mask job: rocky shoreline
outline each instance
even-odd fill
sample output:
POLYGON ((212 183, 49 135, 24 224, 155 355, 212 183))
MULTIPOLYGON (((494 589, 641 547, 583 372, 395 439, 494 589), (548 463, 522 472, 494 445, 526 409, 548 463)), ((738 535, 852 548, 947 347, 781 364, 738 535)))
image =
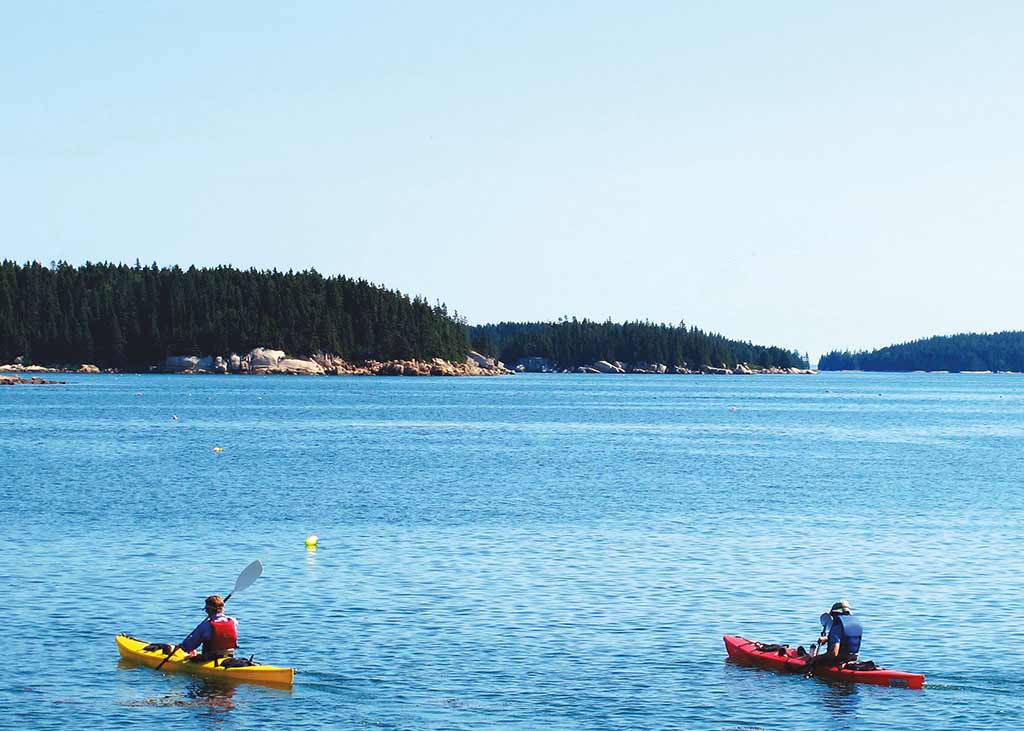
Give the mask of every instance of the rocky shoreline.
MULTIPOLYGON (((463 362, 453 362, 438 358, 427 360, 350 361, 336 355, 320 354, 309 357, 290 356, 283 351, 266 348, 256 348, 244 354, 232 353, 227 356, 209 356, 187 355, 168 357, 163 364, 149 368, 147 372, 187 374, 302 375, 431 376, 497 376, 521 373, 646 374, 723 375, 790 374, 815 374, 814 370, 795 368, 762 368, 742 363, 730 368, 691 364, 675 365, 642 362, 628 363, 601 360, 588 365, 559 370, 547 359, 538 357, 522 358, 511 369, 498 360, 471 351, 463 362)), ((101 369, 91 364, 46 367, 17 363, 0 366, 0 373, 118 373, 116 369, 101 369)))
POLYGON ((103 369, 91 364, 41 366, 37 365, 24 365, 20 362, 0 366, 0 377, 16 380, 25 380, 1 374, 98 373, 140 372, 186 374, 302 375, 428 376, 496 376, 513 374, 502 363, 473 352, 461 363, 435 358, 427 360, 348 361, 340 356, 321 354, 306 358, 289 356, 282 351, 263 348, 257 348, 243 355, 233 353, 228 356, 170 356, 161 364, 142 371, 113 369, 103 369))
POLYGON ((672 374, 695 375, 745 375, 768 374, 814 374, 818 372, 810 369, 774 367, 764 368, 739 362, 734 368, 718 367, 685 363, 681 365, 669 365, 651 362, 637 362, 629 363, 600 360, 588 365, 581 366, 571 369, 558 370, 550 360, 539 357, 522 358, 514 366, 515 372, 548 373, 626 374, 672 374))
POLYGON ((18 376, 0 375, 0 386, 9 385, 67 385, 67 382, 61 381, 53 381, 44 379, 37 377, 33 377, 26 379, 18 376))

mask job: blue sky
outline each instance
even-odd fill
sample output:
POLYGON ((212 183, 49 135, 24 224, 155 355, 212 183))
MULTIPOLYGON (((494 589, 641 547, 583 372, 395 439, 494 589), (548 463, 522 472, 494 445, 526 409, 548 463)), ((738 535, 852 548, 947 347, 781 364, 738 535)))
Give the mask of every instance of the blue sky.
POLYGON ((360 277, 449 304, 472 322, 554 319, 564 315, 690 323, 734 337, 820 353, 835 347, 868 348, 933 334, 1023 328, 1018 297, 1024 275, 1022 111, 1024 5, 1013 3, 536 3, 269 3, 10 3, 2 12, 0 148, 0 256, 19 260, 118 261, 316 270, 360 277))

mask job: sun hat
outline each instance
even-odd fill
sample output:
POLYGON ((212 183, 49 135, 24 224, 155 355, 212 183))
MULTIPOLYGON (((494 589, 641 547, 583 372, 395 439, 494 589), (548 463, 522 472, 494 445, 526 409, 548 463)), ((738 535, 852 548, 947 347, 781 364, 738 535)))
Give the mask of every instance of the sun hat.
POLYGON ((843 599, 832 605, 830 612, 834 613, 838 612, 844 614, 850 614, 852 610, 850 604, 847 600, 843 599))

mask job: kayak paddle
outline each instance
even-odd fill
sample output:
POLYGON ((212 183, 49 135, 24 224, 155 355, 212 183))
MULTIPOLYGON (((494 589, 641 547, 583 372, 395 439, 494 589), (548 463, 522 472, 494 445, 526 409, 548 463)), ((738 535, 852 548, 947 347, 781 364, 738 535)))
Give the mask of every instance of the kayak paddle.
POLYGON ((225 603, 230 599, 232 595, 249 587, 262 575, 263 567, 261 561, 255 560, 243 570, 237 579, 233 590, 229 593, 225 599, 225 603))
MULTIPOLYGON (((263 567, 261 561, 256 560, 251 563, 240 573, 232 590, 224 600, 225 604, 234 594, 244 590, 250 586, 262 575, 263 567)), ((161 669, 165 663, 169 660, 180 647, 180 644, 173 646, 171 651, 161 662, 156 669, 161 669)))

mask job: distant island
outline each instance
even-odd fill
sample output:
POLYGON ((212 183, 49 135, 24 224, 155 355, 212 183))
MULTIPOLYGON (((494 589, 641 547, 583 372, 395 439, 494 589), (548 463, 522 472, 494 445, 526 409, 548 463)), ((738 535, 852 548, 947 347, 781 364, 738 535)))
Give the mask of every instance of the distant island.
POLYGON ((96 263, 81 265, 1 262, 0 271, 0 372, 51 370, 213 373, 275 373, 359 375, 499 375, 519 371, 605 373, 785 373, 806 371, 807 358, 794 351, 733 340, 689 326, 634 322, 622 324, 571 319, 550 323, 507 323, 473 326, 446 306, 346 276, 326 277, 313 270, 298 272, 242 270, 231 267, 189 268, 96 263))
POLYGON ((968 333, 945 336, 936 336, 894 345, 871 351, 833 351, 821 357, 817 368, 823 371, 850 370, 903 372, 920 371, 970 372, 987 371, 1024 372, 1024 331, 1006 331, 989 334, 968 333))
POLYGON ((474 349, 530 370, 564 370, 582 372, 735 372, 801 370, 809 368, 807 357, 793 351, 732 340, 684 324, 672 325, 639 322, 615 323, 565 318, 557 322, 509 322, 469 327, 469 336, 474 349))

